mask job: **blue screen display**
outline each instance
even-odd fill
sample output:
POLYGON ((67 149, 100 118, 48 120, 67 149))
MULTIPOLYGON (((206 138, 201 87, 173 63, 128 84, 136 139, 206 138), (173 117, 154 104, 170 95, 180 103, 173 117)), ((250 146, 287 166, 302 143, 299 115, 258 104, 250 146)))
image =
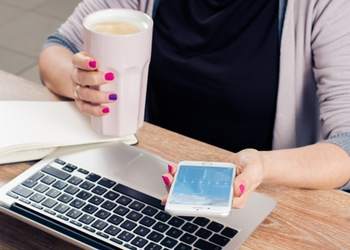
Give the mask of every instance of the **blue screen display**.
POLYGON ((172 195, 169 201, 172 204, 214 206, 227 206, 229 202, 232 177, 233 173, 233 168, 223 167, 209 167, 181 166, 179 170, 177 178, 172 195))

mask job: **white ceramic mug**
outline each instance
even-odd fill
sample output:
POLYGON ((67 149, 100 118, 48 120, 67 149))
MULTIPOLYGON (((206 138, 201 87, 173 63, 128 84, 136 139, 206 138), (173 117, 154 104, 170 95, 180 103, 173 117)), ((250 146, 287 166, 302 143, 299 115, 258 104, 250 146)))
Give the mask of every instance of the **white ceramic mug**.
POLYGON ((139 128, 143 125, 144 119, 145 104, 147 87, 148 71, 151 55, 152 41, 153 21, 146 13, 128 9, 108 9, 95 12, 86 17, 83 22, 84 30, 84 48, 87 53, 97 60, 98 64, 99 70, 106 72, 113 72, 115 76, 114 80, 100 86, 100 90, 113 92, 117 94, 118 98, 116 102, 108 104, 110 112, 102 117, 91 117, 92 127, 99 133, 104 135, 120 137, 135 134, 139 128), (94 25, 104 22, 127 22, 135 25, 139 30, 139 32, 128 34, 115 35, 95 32, 93 29, 94 25))

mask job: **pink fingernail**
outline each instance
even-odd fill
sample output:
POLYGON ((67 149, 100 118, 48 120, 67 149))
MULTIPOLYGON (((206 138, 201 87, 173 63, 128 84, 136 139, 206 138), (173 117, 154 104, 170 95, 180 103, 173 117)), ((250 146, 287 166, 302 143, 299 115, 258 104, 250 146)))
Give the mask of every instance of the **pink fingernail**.
POLYGON ((89 60, 89 67, 92 68, 96 68, 96 64, 97 64, 95 60, 91 60, 90 62, 89 60))
POLYGON ((243 194, 245 190, 245 186, 242 184, 240 184, 239 188, 242 196, 242 194, 243 194))
POLYGON ((173 173, 173 165, 172 167, 169 163, 168 166, 168 171, 169 173, 173 173))
POLYGON ((166 176, 162 176, 163 181, 166 186, 169 186, 170 185, 170 181, 168 177, 166 176))
POLYGON ((108 81, 113 81, 114 79, 115 78, 113 73, 111 72, 107 72, 109 73, 105 73, 105 80, 108 81))
POLYGON ((103 113, 106 114, 110 112, 109 108, 108 107, 104 107, 102 110, 103 113))

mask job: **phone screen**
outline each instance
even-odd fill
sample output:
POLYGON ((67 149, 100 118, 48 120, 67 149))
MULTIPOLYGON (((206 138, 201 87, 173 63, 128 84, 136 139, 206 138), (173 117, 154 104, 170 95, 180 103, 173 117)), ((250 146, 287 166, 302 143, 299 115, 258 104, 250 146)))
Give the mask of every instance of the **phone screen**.
POLYGON ((174 184, 173 191, 169 201, 171 204, 186 205, 221 206, 228 206, 230 201, 230 194, 234 172, 234 168, 224 167, 209 167, 187 166, 182 165, 178 171, 176 181, 174 184))

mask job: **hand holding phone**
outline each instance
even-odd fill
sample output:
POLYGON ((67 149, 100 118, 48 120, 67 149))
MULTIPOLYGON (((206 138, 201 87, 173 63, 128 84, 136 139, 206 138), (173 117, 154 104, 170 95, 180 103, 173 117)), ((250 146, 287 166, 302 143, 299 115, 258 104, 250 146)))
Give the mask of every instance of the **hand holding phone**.
POLYGON ((228 216, 232 206, 233 192, 233 185, 236 169, 235 165, 230 163, 184 161, 179 163, 169 194, 166 205, 165 210, 172 214, 182 216, 228 216))

